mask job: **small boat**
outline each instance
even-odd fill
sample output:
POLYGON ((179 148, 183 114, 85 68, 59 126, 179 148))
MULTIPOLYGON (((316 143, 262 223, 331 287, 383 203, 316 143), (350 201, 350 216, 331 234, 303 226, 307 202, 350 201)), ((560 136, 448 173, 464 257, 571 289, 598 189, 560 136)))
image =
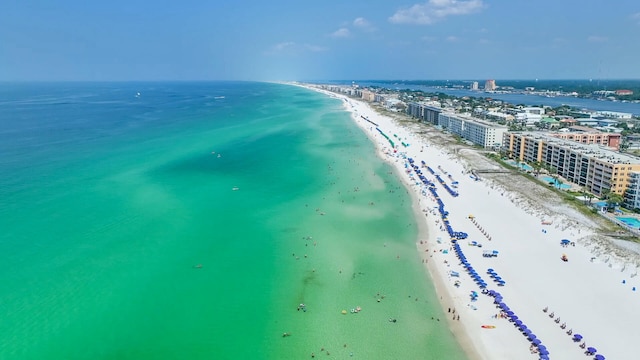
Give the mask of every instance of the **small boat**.
POLYGON ((239 190, 239 187, 233 187, 232 190, 235 191, 239 190))

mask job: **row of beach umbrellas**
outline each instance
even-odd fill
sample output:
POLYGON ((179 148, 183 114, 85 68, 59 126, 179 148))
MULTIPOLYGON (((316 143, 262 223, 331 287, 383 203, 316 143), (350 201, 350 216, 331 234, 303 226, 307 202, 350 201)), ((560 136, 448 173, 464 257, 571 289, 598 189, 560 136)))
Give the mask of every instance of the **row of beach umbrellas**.
MULTIPOLYGON (((418 166, 415 166, 413 158, 408 158, 408 160, 414 170, 423 183, 429 190, 436 200, 438 204, 438 210, 449 234, 457 257, 458 257, 465 269, 480 288, 485 290, 488 295, 494 297, 494 303, 500 308, 531 343, 537 347, 540 360, 549 360, 549 351, 536 336, 503 301, 502 295, 494 290, 486 291, 487 284, 468 261, 457 241, 468 238, 468 233, 454 231, 447 218, 448 213, 445 209, 444 204, 437 193, 435 185, 423 176, 418 166)), ((427 170, 433 174, 435 173, 431 168, 427 166, 427 170)), ((426 165, 423 160, 422 165, 426 165)), ((488 269, 494 273, 493 269, 488 269)))
POLYGON ((499 286, 503 286, 507 283, 492 269, 488 269, 487 272, 490 276, 498 285, 499 286))
MULTIPOLYGON (((494 297, 494 303, 509 319, 528 340, 537 348, 540 360, 549 360, 549 351, 542 342, 505 303, 501 294, 494 290, 490 290, 486 291, 487 284, 468 261, 461 248, 457 240, 467 239, 468 233, 454 231, 447 218, 449 213, 445 210, 444 204, 437 193, 435 184, 427 179, 422 173, 420 169, 412 158, 408 158, 409 163, 420 179, 427 187, 438 203, 438 210, 441 216, 443 222, 451 238, 456 255, 459 259, 466 270, 478 286, 488 295, 494 297)), ((457 193, 453 194, 451 189, 446 184, 423 160, 422 165, 426 167, 428 171, 438 179, 441 183, 454 197, 459 195, 457 193)), ((504 280, 494 271, 496 270, 489 268, 487 272, 499 286, 505 284, 504 280)), ((595 354, 594 360, 605 360, 604 355, 597 354, 597 349, 589 346, 586 350, 587 354, 591 355, 595 354)), ((578 334, 573 334, 573 340, 577 342, 582 341, 582 335, 578 334)))

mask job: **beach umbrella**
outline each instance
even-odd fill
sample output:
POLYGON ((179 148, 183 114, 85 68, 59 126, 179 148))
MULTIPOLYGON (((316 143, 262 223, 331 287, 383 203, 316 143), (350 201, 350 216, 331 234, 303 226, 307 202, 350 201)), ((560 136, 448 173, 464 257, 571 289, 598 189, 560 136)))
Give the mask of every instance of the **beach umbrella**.
POLYGON ((518 316, 514 315, 510 317, 513 321, 519 320, 518 316))
POLYGON ((521 326, 523 324, 521 320, 517 319, 519 320, 515 320, 514 323, 516 326, 521 326))
POLYGON ((541 354, 539 359, 542 360, 549 360, 549 357, 547 355, 543 355, 541 354))
POLYGON ((508 314, 506 315, 513 316, 516 314, 512 311, 507 311, 506 313, 508 314))
POLYGON ((597 360, 605 360, 605 357, 602 355, 598 354, 596 355, 595 355, 594 359, 597 360))
POLYGON ((570 240, 566 239, 562 239, 564 240, 561 240, 561 244, 566 245, 570 243, 570 240))
POLYGON ((589 353, 596 353, 597 351, 597 349, 593 347, 588 347, 587 350, 589 353))
POLYGON ((541 350, 547 350, 546 346, 545 346, 541 344, 539 346, 538 344, 538 349, 541 350))
MULTIPOLYGON (((533 339, 531 342, 535 345, 540 345, 541 343, 542 342, 538 339, 533 339)), ((541 353, 542 355, 542 352, 541 353)))
POLYGON ((529 340, 533 341, 533 340, 537 339, 537 336, 535 334, 531 333, 528 336, 529 340))
POLYGON ((527 335, 531 334, 531 330, 527 328, 527 326, 526 325, 522 325, 520 328, 524 335, 529 336, 527 335))
POLYGON ((549 351, 545 349, 541 350, 539 350, 539 353, 542 355, 548 355, 549 353, 549 351))
POLYGON ((582 340, 583 336, 579 334, 574 334, 573 339, 575 340, 573 341, 578 341, 582 340))

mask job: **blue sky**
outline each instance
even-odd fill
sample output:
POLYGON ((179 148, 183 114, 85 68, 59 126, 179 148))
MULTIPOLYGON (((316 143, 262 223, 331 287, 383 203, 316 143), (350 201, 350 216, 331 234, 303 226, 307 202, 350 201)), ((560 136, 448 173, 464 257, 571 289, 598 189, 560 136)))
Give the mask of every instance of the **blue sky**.
POLYGON ((210 0, 156 1, 125 0, 98 1, 76 0, 2 0, 0 4, 0 80, 267 80, 388 79, 529 79, 640 78, 640 1, 636 0, 385 0, 329 0, 317 1, 295 0, 210 0))

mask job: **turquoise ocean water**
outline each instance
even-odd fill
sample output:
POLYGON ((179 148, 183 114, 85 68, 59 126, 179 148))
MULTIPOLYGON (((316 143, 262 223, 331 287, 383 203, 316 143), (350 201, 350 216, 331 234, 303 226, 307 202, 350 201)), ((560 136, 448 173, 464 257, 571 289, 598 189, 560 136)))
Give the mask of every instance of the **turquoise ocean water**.
POLYGON ((260 83, 38 83, 0 84, 0 359, 309 359, 312 352, 327 358, 394 359, 465 359, 449 330, 415 246, 417 231, 408 195, 388 166, 375 156, 373 145, 353 123, 339 101, 298 87, 260 83), (350 313, 359 305, 363 311, 350 313))

